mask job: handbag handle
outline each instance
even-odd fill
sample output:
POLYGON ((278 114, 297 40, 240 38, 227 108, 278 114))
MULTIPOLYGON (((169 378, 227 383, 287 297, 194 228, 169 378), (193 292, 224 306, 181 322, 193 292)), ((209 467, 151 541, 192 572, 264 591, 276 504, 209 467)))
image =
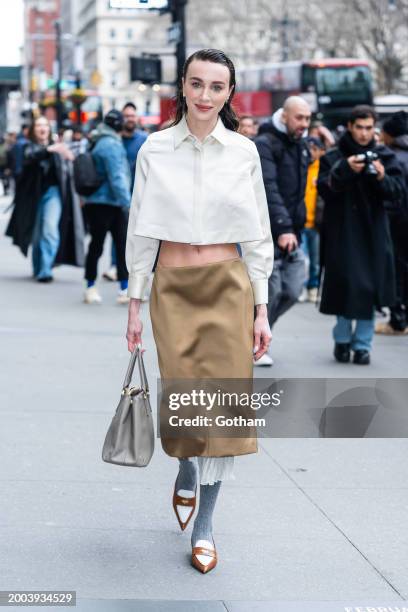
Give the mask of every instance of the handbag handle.
POLYGON ((129 365, 126 374, 123 386, 123 390, 130 386, 136 362, 137 359, 139 370, 140 380, 142 389, 148 394, 149 392, 149 387, 141 349, 140 351, 141 345, 137 345, 133 352, 131 356, 129 365))

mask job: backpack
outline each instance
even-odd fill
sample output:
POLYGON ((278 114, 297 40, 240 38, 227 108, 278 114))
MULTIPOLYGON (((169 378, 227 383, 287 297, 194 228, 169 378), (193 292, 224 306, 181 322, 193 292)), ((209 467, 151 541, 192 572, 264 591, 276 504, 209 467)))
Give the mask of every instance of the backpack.
POLYGON ((73 162, 73 172, 75 189, 78 194, 82 196, 90 196, 96 191, 97 191, 104 181, 97 172, 94 160, 91 151, 79 154, 73 162))

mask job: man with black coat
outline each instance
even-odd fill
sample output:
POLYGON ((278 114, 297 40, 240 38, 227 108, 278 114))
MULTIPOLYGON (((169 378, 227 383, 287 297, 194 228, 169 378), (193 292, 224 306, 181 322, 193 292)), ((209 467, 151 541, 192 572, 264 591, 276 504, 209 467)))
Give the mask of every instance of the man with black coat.
POLYGON ((405 192, 402 204, 395 210, 392 206, 389 211, 391 235, 393 241, 396 275, 396 302, 390 309, 390 320, 386 323, 380 322, 376 327, 376 333, 391 335, 403 335, 408 333, 408 114, 404 111, 398 111, 384 122, 382 128, 382 140, 395 154, 402 168, 405 181, 405 192))
POLYGON ((352 109, 346 131, 340 139, 338 145, 321 158, 318 182, 318 190, 325 202, 321 240, 321 262, 323 270, 322 294, 320 308, 321 313, 337 315, 337 322, 333 330, 335 344, 334 355, 337 361, 344 363, 350 361, 350 350, 354 351, 353 362, 362 365, 369 365, 375 318, 375 308, 394 305, 395 299, 395 277, 393 251, 386 208, 391 202, 399 203, 403 195, 404 186, 401 168, 393 152, 383 145, 376 145, 374 138, 376 114, 372 107, 361 105, 352 109))
MULTIPOLYGON (((303 136, 310 123, 311 111, 305 100, 296 96, 291 96, 285 101, 284 106, 273 115, 271 121, 261 125, 255 142, 260 156, 269 212, 272 234, 275 245, 275 259, 273 271, 269 281, 268 317, 271 328, 278 318, 296 302, 302 291, 305 279, 305 264, 303 252, 300 247, 301 233, 305 223, 306 215, 304 198, 308 167, 310 158, 306 142, 303 136)), ((255 365, 273 365, 273 360, 266 353, 255 365)))

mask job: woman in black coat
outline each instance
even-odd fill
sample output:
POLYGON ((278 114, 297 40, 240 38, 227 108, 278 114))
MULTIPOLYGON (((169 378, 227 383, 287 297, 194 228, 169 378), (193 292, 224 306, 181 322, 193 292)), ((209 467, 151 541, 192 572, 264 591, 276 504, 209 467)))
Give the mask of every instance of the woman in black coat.
POLYGON ((83 265, 84 255, 83 239, 84 231, 78 196, 74 193, 70 163, 73 157, 68 148, 62 143, 52 144, 50 124, 45 117, 38 117, 31 126, 29 135, 30 143, 25 146, 23 168, 22 174, 17 184, 12 216, 5 234, 13 238, 13 243, 19 246, 24 255, 27 255, 29 245, 32 245, 33 276, 40 282, 49 282, 53 280, 52 267, 59 262, 74 265, 83 265))
POLYGON ((332 149, 321 159, 318 183, 318 190, 325 202, 322 232, 321 259, 323 278, 320 312, 337 316, 337 323, 333 333, 336 344, 335 356, 338 361, 349 361, 351 348, 354 352, 354 363, 369 364, 369 354, 374 328, 374 309, 392 305, 395 299, 395 290, 393 250, 386 209, 387 202, 401 201, 404 188, 401 169, 395 155, 386 147, 376 145, 370 134, 370 129, 374 132, 375 116, 367 112, 359 112, 366 117, 354 117, 336 149, 332 149), (354 157, 372 151, 379 157, 370 167, 354 157), (356 320, 356 328, 352 331, 352 320, 356 320))

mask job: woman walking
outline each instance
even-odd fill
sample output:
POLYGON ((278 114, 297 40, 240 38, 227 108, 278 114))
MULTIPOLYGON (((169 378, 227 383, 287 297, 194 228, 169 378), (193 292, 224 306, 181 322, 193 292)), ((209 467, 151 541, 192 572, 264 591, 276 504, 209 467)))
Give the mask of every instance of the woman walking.
POLYGON ((13 237, 13 243, 19 246, 24 255, 27 255, 29 245, 32 244, 32 257, 33 275, 39 283, 48 283, 53 280, 52 267, 56 264, 84 265, 84 230, 78 198, 74 191, 71 170, 72 153, 64 143, 52 143, 50 124, 45 117, 37 117, 29 129, 29 143, 25 145, 22 172, 16 187, 13 213, 5 235, 13 237))
MULTIPOLYGON (((205 49, 192 54, 186 61, 177 97, 176 117, 173 126, 149 136, 138 154, 127 239, 126 256, 129 273, 129 316, 127 333, 128 347, 131 352, 141 340, 140 304, 161 242, 161 246, 150 299, 150 312, 162 379, 251 379, 253 372, 253 356, 257 361, 266 351, 272 338, 267 317, 268 281, 273 263, 273 247, 266 199, 259 157, 254 143, 237 132, 239 122, 230 104, 235 90, 235 71, 232 62, 221 50, 205 49), (238 255, 236 244, 241 243, 242 261, 238 255)), ((162 436, 161 441, 166 453, 179 459, 179 470, 173 494, 173 508, 182 531, 186 528, 195 511, 197 485, 200 490, 199 506, 191 537, 193 566, 204 574, 216 566, 217 558, 212 531, 212 516, 222 481, 233 478, 234 456, 257 452, 257 438, 173 439, 162 436)))

